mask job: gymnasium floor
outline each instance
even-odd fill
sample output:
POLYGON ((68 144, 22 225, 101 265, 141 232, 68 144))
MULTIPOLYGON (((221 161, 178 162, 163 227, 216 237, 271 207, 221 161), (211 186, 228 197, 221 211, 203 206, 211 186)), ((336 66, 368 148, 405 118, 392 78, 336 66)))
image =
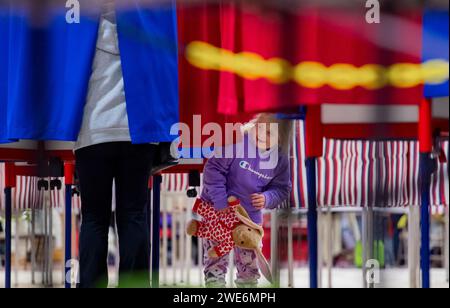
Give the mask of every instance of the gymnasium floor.
MULTIPOLYGON (((363 288, 361 270, 357 269, 340 269, 333 269, 332 287, 337 288, 363 288)), ((390 269, 383 271, 382 278, 383 287, 400 288, 408 288, 408 269, 390 269)), ((444 269, 432 269, 432 288, 449 288, 449 284, 446 280, 446 273, 444 269)), ((300 268, 295 270, 294 277, 294 287, 299 288, 308 288, 308 268, 300 268)), ((31 278, 30 272, 20 271, 18 274, 18 285, 13 274, 13 287, 33 287, 30 282, 31 278)), ((190 274, 191 280, 190 287, 200 285, 199 272, 199 268, 191 270, 190 274)), ((62 275, 61 271, 54 271, 54 277, 55 287, 63 287, 62 280, 62 275)), ((288 277, 287 270, 282 270, 281 275, 282 287, 288 287, 287 283, 288 277)), ((167 271, 168 285, 163 285, 160 287, 173 287, 173 271, 167 271)), ((323 287, 327 287, 327 272, 323 272, 323 287)), ((185 283, 178 283, 178 287, 185 287, 189 286, 185 283)), ((4 279, 0 279, 0 288, 4 287, 4 279)), ((176 280, 180 281, 180 275, 178 272, 176 280)), ((0 270, 0 277, 3 277, 3 271, 0 270)), ((37 281, 40 281, 40 276, 37 274, 37 281)))

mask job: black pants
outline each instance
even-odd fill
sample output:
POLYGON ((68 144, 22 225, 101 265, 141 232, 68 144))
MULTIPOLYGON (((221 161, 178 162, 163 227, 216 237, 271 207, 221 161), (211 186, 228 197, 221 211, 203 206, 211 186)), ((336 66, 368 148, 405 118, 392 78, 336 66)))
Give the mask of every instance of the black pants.
POLYGON ((108 243, 108 234, 111 218, 112 189, 113 179, 115 180, 116 194, 116 218, 119 241, 120 263, 119 273, 130 278, 134 276, 144 277, 145 286, 149 286, 150 242, 147 205, 148 200, 148 180, 156 146, 148 144, 134 145, 128 142, 116 142, 96 145, 80 149, 75 152, 82 204, 82 221, 80 235, 80 271, 78 288, 107 287, 108 279, 107 263, 108 243))

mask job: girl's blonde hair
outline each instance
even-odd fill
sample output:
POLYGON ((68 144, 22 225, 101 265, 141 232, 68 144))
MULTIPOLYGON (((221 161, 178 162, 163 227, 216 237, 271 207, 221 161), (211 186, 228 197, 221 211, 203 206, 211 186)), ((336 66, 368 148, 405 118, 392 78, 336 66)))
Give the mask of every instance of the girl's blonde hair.
POLYGON ((247 133, 259 123, 274 123, 278 124, 278 145, 282 153, 289 155, 292 133, 292 129, 293 123, 289 120, 279 119, 276 114, 270 113, 260 113, 254 117, 251 121, 244 126, 244 132, 247 133))

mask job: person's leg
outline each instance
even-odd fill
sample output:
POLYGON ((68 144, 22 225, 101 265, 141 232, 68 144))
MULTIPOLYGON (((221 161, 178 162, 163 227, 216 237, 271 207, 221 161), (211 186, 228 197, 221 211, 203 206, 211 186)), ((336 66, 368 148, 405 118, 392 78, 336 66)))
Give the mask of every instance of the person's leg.
POLYGON ((117 171, 115 179, 116 189, 116 218, 118 230, 120 259, 119 271, 120 275, 119 280, 119 286, 123 286, 124 279, 127 279, 127 285, 150 287, 149 275, 150 261, 150 238, 147 207, 148 203, 148 184, 151 168, 156 146, 148 144, 138 145, 133 145, 130 143, 122 143, 118 153, 119 157, 117 163, 117 171))
POLYGON ((108 281, 107 261, 108 243, 108 233, 111 216, 111 205, 113 173, 113 160, 111 155, 114 151, 112 144, 105 144, 101 145, 96 145, 76 151, 76 166, 79 179, 82 204, 82 218, 79 247, 80 257, 80 270, 78 287, 82 288, 107 287, 108 281))
POLYGON ((255 252, 251 250, 247 250, 239 248, 235 248, 235 263, 237 270, 237 278, 235 282, 238 288, 256 288, 258 284, 258 280, 261 278, 258 266, 257 257, 255 252))
POLYGON ((202 239, 204 256, 203 257, 204 268, 205 284, 207 288, 226 288, 226 276, 228 268, 229 262, 229 255, 226 255, 220 258, 213 259, 208 256, 208 251, 217 244, 215 242, 204 239, 202 239))

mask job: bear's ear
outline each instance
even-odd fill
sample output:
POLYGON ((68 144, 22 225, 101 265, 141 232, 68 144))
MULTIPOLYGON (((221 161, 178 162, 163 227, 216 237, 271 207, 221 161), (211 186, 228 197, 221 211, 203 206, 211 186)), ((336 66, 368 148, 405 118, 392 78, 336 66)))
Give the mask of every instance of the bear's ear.
MULTIPOLYGON (((252 229, 258 230, 259 233, 262 238, 264 236, 264 232, 263 228, 252 221, 248 216, 246 217, 242 215, 239 211, 236 211, 236 215, 243 224, 252 229)), ((245 214, 248 212, 244 212, 245 214)))
POLYGON ((263 228, 259 228, 255 230, 258 231, 259 235, 262 237, 264 237, 264 232, 263 228))
POLYGON ((248 219, 250 219, 250 218, 247 212, 242 206, 238 206, 237 208, 237 212, 242 216, 248 219))
POLYGON ((254 252, 256 252, 258 263, 259 268, 264 277, 272 284, 274 283, 270 265, 260 249, 258 249, 254 252))

